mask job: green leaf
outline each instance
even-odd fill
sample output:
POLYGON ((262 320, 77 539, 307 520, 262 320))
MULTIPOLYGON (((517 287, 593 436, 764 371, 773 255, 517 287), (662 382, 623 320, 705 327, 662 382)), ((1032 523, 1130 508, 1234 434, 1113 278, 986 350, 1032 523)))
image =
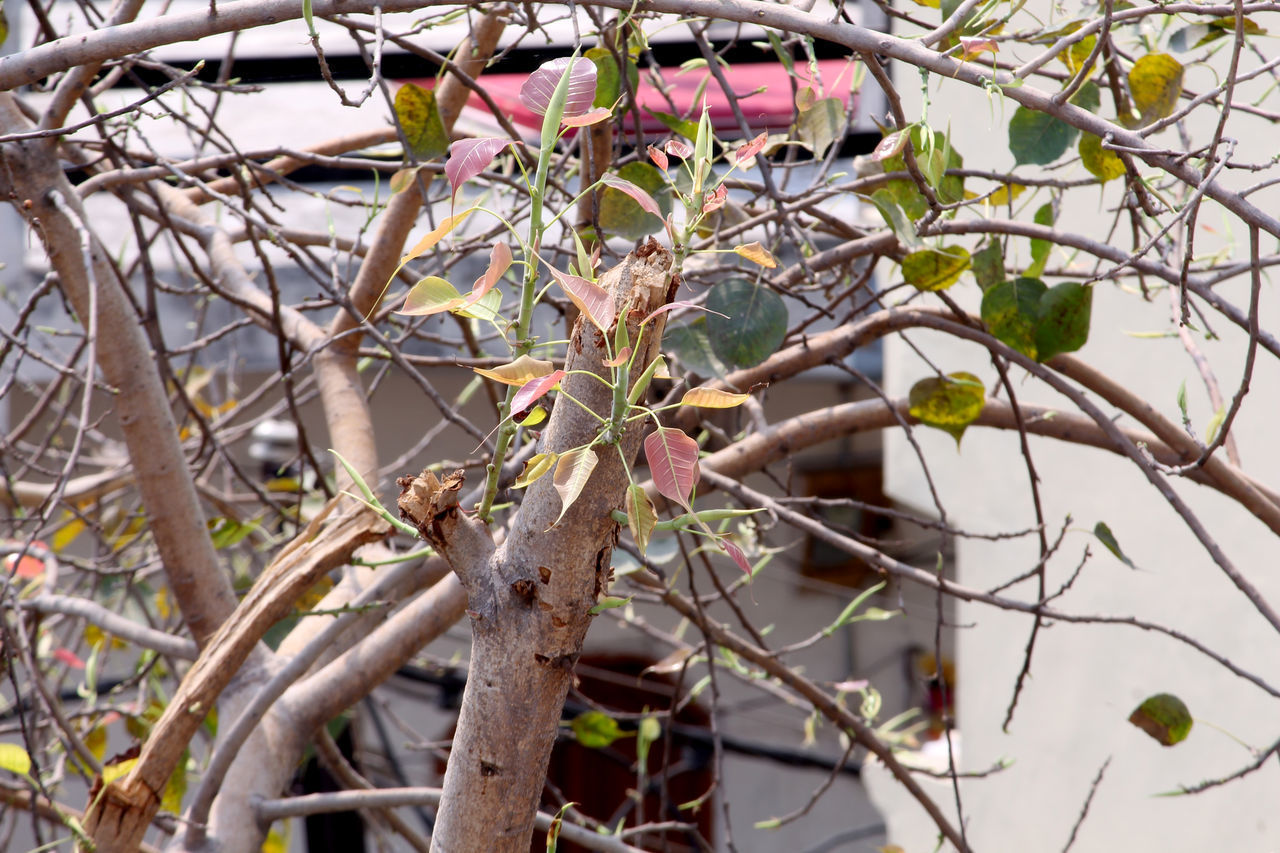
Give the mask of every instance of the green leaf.
POLYGON ((909 393, 909 414, 924 424, 946 431, 954 437, 958 445, 967 426, 979 416, 985 404, 985 389, 979 378, 968 372, 955 372, 943 377, 928 377, 915 383, 909 393))
POLYGON ((579 743, 586 748, 596 749, 610 746, 615 740, 628 735, 620 730, 616 720, 599 711, 588 711, 579 715, 571 722, 570 727, 579 743))
POLYGON ((412 153, 419 159, 431 159, 443 156, 449 149, 450 141, 437 107, 435 93, 411 83, 404 83, 397 92, 394 101, 394 111, 412 153))
POLYGON ((922 245, 913 225, 904 208, 900 205, 892 192, 887 188, 878 190, 868 198, 880 213, 886 224, 904 245, 916 247, 922 245))
POLYGON ((1048 288, 1041 280, 1028 278, 1019 278, 998 284, 985 291, 979 314, 994 336, 1007 345, 1032 358, 1036 358, 1035 333, 1036 325, 1039 315, 1039 300, 1048 288))
POLYGON ((1078 350, 1087 342, 1091 316, 1092 287, 1082 285, 1076 282, 1063 282, 1049 289, 1040 299, 1040 313, 1036 329, 1036 347, 1039 360, 1044 361, 1058 354, 1078 350))
POLYGON ((643 488, 633 482, 628 488, 625 499, 627 522, 631 533, 641 554, 645 553, 650 537, 658 519, 656 509, 643 488))
POLYGON ((588 610, 589 615, 597 615, 606 610, 618 608, 626 605, 632 600, 633 596, 629 596, 624 598, 613 596, 605 596, 598 601, 598 603, 588 610))
POLYGON ((29 775, 31 768, 31 761, 29 753, 22 747, 12 743, 0 743, 0 769, 6 770, 19 775, 29 775))
POLYGON ((1116 557, 1132 569, 1136 567, 1132 561, 1122 552, 1117 540, 1109 527, 1105 522, 1100 521, 1096 523, 1093 533, 1101 543, 1105 547, 1116 557))
POLYGON ((843 137, 847 121, 844 105, 839 98, 824 98, 815 102, 811 107, 800 112, 796 125, 797 141, 812 152, 816 158, 823 158, 833 142, 843 137))
POLYGON ((824 636, 830 636, 846 624, 849 624, 858 610, 869 598, 887 585, 887 581, 881 581, 857 595, 850 604, 846 606, 837 619, 823 630, 824 636))
POLYGON ((1005 274, 1002 247, 1000 241, 993 238, 983 245, 981 249, 972 256, 971 267, 979 285, 984 291, 1005 280, 1005 274))
POLYGON ((1124 175, 1125 169, 1123 162, 1119 156, 1113 151, 1102 148, 1101 138, 1085 132, 1081 137, 1078 147, 1078 151, 1083 165, 1088 171, 1104 183, 1124 175))
POLYGON ((663 341, 664 347, 677 357, 685 370, 693 372, 705 377, 724 377, 730 370, 720 359, 712 349, 708 335, 705 318, 699 318, 690 324, 678 326, 668 326, 665 332, 663 341))
POLYGON ((1129 86, 1134 105, 1141 115, 1144 125, 1172 114, 1182 90, 1183 65, 1168 54, 1150 54, 1137 60, 1128 75, 1129 86))
POLYGON ((1083 84, 1069 100, 1071 104, 1091 112, 1097 112, 1101 105, 1101 91, 1096 83, 1090 81, 1083 84))
MULTIPOLYGON (((946 176, 945 171, 963 168, 964 159, 951 144, 948 135, 914 124, 909 130, 918 165, 940 201, 945 204, 961 201, 964 197, 964 178, 955 175, 946 176)), ((925 215, 928 209, 927 202, 913 181, 908 178, 890 180, 885 187, 888 193, 902 208, 911 219, 917 219, 925 215)), ((906 169, 904 155, 900 153, 882 160, 885 172, 900 172, 906 169)))
POLYGON ((905 281, 920 291, 937 291, 946 289, 958 280, 962 272, 970 266, 971 259, 968 251, 962 247, 955 246, 936 249, 925 249, 913 252, 905 256, 902 261, 902 269, 905 281))
POLYGON ((1055 161, 1067 151, 1079 131, 1051 115, 1019 106, 1009 124, 1009 147, 1018 165, 1026 164, 1047 165, 1055 161))
POLYGON ((787 309, 781 298, 771 290, 744 279, 729 279, 712 287, 707 296, 706 307, 717 314, 711 314, 706 319, 708 336, 713 351, 725 363, 738 368, 753 367, 777 351, 785 336, 788 318, 787 309))
POLYGON ((1172 746, 1187 738, 1192 728, 1193 721, 1189 710, 1183 701, 1171 694, 1164 693, 1151 696, 1142 702, 1129 717, 1129 721, 1165 746, 1172 746))
MULTIPOLYGON (((640 204, 621 190, 611 187, 605 187, 600 196, 599 224, 602 230, 611 236, 619 236, 629 240, 635 240, 662 230, 664 226, 663 219, 643 210, 640 204)), ((671 200, 666 181, 659 169, 646 162, 634 161, 623 166, 617 170, 617 176, 647 192, 658 205, 664 217, 670 213, 671 200)))
POLYGON ((698 129, 698 122, 680 118, 671 114, 646 108, 645 111, 673 132, 691 141, 696 140, 698 129))
POLYGON ((1022 277, 993 286, 985 292, 980 314, 993 335, 1009 346, 1038 361, 1044 361, 1058 354, 1078 350, 1087 341, 1090 321, 1092 289, 1075 282, 1065 282, 1049 288, 1039 279, 1022 277))
POLYGON ((415 284, 408 293, 401 309, 397 313, 418 316, 425 316, 452 310, 462 305, 466 300, 449 281, 437 276, 428 276, 415 284))
POLYGON ((621 95, 621 79, 617 63, 608 49, 603 47, 595 47, 585 51, 584 56, 595 64, 597 73, 595 97, 591 106, 611 108, 621 95))
MULTIPOLYGON (((1032 238, 1031 243, 1032 264, 1023 272, 1026 277, 1037 278, 1042 274, 1053 244, 1048 240, 1032 238)), ((1039 225, 1050 227, 1054 224, 1056 217, 1055 206, 1052 201, 1041 206, 1034 215, 1034 222, 1039 225)))

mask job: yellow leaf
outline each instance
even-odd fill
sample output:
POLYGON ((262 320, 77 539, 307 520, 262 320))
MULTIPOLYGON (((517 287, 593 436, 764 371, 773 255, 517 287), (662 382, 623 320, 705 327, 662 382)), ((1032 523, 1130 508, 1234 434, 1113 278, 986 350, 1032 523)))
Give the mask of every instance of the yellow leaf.
POLYGON ((31 767, 31 761, 28 753, 23 747, 9 743, 0 743, 0 769, 23 775, 29 774, 31 767))
POLYGON ((763 267, 771 269, 778 267, 775 257, 757 241, 747 244, 734 247, 733 252, 763 267))
POLYGON ((1137 60, 1128 75, 1129 86, 1134 105, 1139 111, 1145 124, 1172 114, 1182 90, 1183 66, 1169 54, 1150 54, 1137 60))
POLYGON ((553 477, 553 483, 561 498, 562 509, 555 523, 559 523, 563 516, 577 499, 598 462, 598 455, 590 447, 580 447, 566 452, 559 457, 553 477))
POLYGON ((98 725, 91 729, 84 737, 84 743, 91 753, 100 761, 104 758, 107 745, 107 732, 106 727, 102 725, 98 725))
POLYGON ((62 517, 68 521, 55 532, 51 540, 51 549, 56 553, 60 553, 75 540, 85 528, 85 523, 79 516, 74 516, 69 512, 64 512, 62 517))
POLYGON ((1024 185, 1016 183, 1011 183, 1003 185, 992 193, 987 200, 994 205, 1005 205, 1019 196, 1027 189, 1024 185))
POLYGON ((167 588, 162 587, 154 594, 153 601, 157 614, 161 620, 168 620, 171 614, 171 609, 168 598, 167 588))
POLYGON ((138 758, 131 758, 115 763, 104 765, 102 772, 102 780, 104 786, 127 775, 138 762, 138 758))
POLYGON ((459 214, 445 217, 437 227, 422 238, 400 261, 401 266, 418 257, 434 246, 467 218, 472 213, 478 208, 473 207, 459 214))
POLYGON ((273 828, 268 834, 261 847, 261 853, 287 853, 288 847, 287 833, 283 833, 273 828))
POLYGON ((548 375, 556 369, 552 362, 535 359, 527 355, 522 355, 514 361, 497 367, 491 370, 479 368, 472 368, 476 373, 504 384, 515 386, 521 386, 533 379, 548 375))
POLYGON ((686 392, 679 404, 705 408, 731 408, 741 405, 749 398, 749 394, 735 394, 712 388, 698 387, 686 392))
POLYGON ((1115 152, 1102 148, 1101 141, 1098 137, 1085 132, 1081 137, 1078 148, 1082 163, 1089 172, 1100 179, 1103 183, 1125 175, 1125 167, 1122 160, 1115 152))
POLYGON ((552 452, 536 454, 525 463, 524 468, 512 485, 513 488, 523 488, 530 485, 551 470, 558 459, 558 454, 552 452))
POLYGON ((520 422, 522 427, 534 427, 546 420, 548 416, 547 410, 543 406, 538 405, 520 422))

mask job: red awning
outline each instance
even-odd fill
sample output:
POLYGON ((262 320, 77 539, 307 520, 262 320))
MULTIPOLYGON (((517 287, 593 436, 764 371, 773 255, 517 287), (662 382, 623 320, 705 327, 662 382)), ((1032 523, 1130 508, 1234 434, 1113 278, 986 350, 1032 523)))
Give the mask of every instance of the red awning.
MULTIPOLYGON (((795 92, 810 85, 819 97, 839 97, 848 107, 856 105, 856 96, 850 94, 853 60, 835 59, 817 61, 817 81, 812 77, 807 63, 797 61, 793 77, 780 62, 736 64, 725 73, 753 135, 760 132, 784 133, 790 125, 794 114, 795 92)), ((642 73, 637 96, 641 106, 642 126, 647 137, 664 136, 669 129, 648 111, 696 117, 695 101, 701 89, 708 106, 713 129, 720 138, 740 138, 742 134, 728 99, 706 69, 681 72, 676 69, 665 69, 663 75, 667 88, 666 96, 642 73)), ((482 83, 493 100, 528 141, 535 142, 539 136, 542 118, 520 103, 518 93, 528 75, 524 73, 483 74, 482 83)), ((468 123, 489 129, 485 132, 496 133, 489 106, 474 92, 467 103, 468 123)), ((430 87, 434 82, 418 80, 419 85, 430 87)), ((627 132, 633 128, 628 119, 627 132)))

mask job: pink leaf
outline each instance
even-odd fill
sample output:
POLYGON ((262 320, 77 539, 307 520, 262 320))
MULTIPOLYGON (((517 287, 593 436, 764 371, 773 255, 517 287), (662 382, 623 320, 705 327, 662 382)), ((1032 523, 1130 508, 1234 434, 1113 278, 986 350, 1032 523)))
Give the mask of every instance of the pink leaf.
POLYGON ((731 319, 725 315, 701 305, 687 301, 676 301, 664 305, 658 308, 645 318, 643 322, 647 323, 655 317, 665 312, 678 308, 690 308, 704 311, 718 315, 727 319, 731 319))
POLYGON ((647 148, 648 155, 653 162, 664 172, 668 170, 669 162, 665 153, 651 144, 647 148))
POLYGON ((515 413, 523 411, 557 385, 566 374, 564 370, 558 369, 548 375, 532 379, 522 386, 513 397, 510 410, 515 413))
POLYGON ((52 654, 55 659, 71 668, 83 670, 85 667, 85 662, 73 652, 68 649, 60 647, 54 650, 52 654))
POLYGON ((624 193, 637 202, 643 210, 660 218, 662 214, 657 204, 646 191, 632 183, 613 174, 605 174, 600 179, 601 183, 624 193))
POLYGON ((719 209, 724 205, 727 199, 727 188, 722 184, 711 193, 708 194, 702 208, 702 213, 709 213, 719 209))
POLYGON ((744 554, 738 546, 728 539, 720 540, 720 545, 725 551, 744 572, 749 576, 751 575, 751 567, 744 554))
POLYGON ((747 144, 738 149, 735 155, 735 163, 740 164, 744 161, 753 157, 763 149, 767 140, 767 132, 762 132, 747 144))
POLYGON ((615 313, 612 297, 602 288, 585 278, 561 272, 551 267, 551 273, 569 298, 601 331, 607 333, 613 321, 615 313))
POLYGON ((665 143, 664 148, 667 154, 683 159, 687 159, 694 153, 692 148, 681 140, 673 138, 665 143))
POLYGON ((546 62, 530 75, 521 88, 519 98, 523 104, 538 115, 545 115, 555 90, 561 78, 572 61, 572 68, 562 116, 571 117, 582 115, 590 110, 596 93, 596 66, 592 61, 583 57, 561 57, 546 62))
POLYGON ((484 274, 474 283, 472 292, 463 303, 463 307, 469 306, 477 302, 495 286, 510 266, 512 261, 512 253, 507 243, 495 243, 491 250, 490 263, 484 274))
POLYGON ((656 488, 664 496, 680 505, 690 512, 689 497, 699 478, 697 442, 678 429, 661 427, 644 440, 645 453, 656 488))
POLYGON ((997 42, 993 39, 988 37, 969 37, 961 36, 959 39, 960 43, 963 48, 965 57, 969 58, 985 52, 997 53, 999 49, 997 42))
POLYGON ((632 350, 630 346, 622 348, 615 358, 603 361, 603 365, 609 367, 616 367, 625 363, 629 360, 632 350))
POLYGON ((479 138, 458 140, 450 145, 450 156, 444 169, 452 191, 451 196, 455 196, 460 186, 483 171, 492 161, 501 150, 513 142, 509 139, 498 137, 479 138))
POLYGON ((566 116, 562 118, 561 124, 567 127, 581 127, 596 124, 611 117, 612 113, 610 109, 605 107, 600 107, 589 112, 574 116, 566 116))
POLYGON ((909 134, 905 131, 897 131, 884 137, 871 154, 871 160, 878 162, 896 156, 904 148, 909 134))
POLYGON ((560 456, 553 475, 553 485, 561 497, 562 509, 554 524, 559 522, 581 493, 598 462, 598 455, 588 446, 567 451, 560 456))

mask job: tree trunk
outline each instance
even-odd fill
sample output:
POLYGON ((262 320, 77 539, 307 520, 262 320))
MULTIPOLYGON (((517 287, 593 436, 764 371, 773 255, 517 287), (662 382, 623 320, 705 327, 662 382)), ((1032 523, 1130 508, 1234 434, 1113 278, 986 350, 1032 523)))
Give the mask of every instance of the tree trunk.
MULTIPOLYGON (((455 506, 462 479, 457 474, 440 483, 428 473, 405 483, 400 507, 449 561, 467 588, 473 640, 469 676, 447 770, 431 849, 455 853, 527 850, 561 711, 594 607, 610 581, 610 560, 619 527, 611 512, 623 506, 629 467, 638 450, 645 422, 637 419, 622 435, 617 448, 597 443, 599 461, 579 497, 560 520, 561 502, 549 474, 531 485, 504 545, 494 550, 481 523, 455 506)), ((601 277, 638 352, 633 377, 657 355, 663 323, 658 317, 639 338, 639 322, 669 300, 671 255, 651 241, 601 277)), ((559 453, 588 444, 601 432, 599 420, 570 401, 570 395, 602 417, 608 417, 612 402, 610 387, 588 376, 570 374, 561 382, 564 392, 555 406, 544 435, 544 451, 559 453)), ((609 380, 603 336, 585 317, 579 317, 569 347, 565 371, 588 371, 609 380)))

